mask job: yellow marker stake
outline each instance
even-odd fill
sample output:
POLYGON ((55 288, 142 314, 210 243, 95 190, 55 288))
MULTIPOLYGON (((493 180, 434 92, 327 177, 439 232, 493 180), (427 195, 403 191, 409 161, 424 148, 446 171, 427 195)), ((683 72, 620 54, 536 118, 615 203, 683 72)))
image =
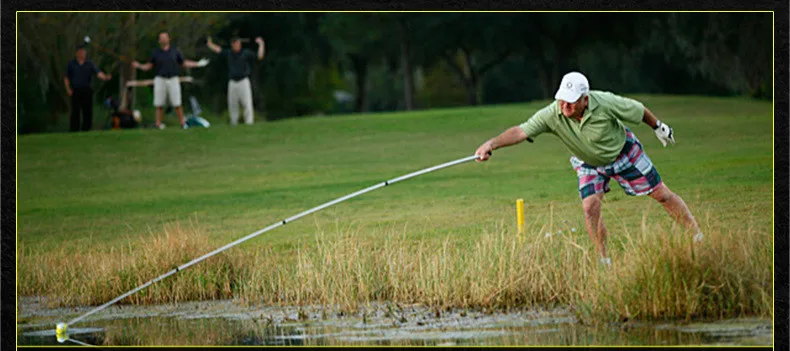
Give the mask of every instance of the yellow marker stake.
POLYGON ((516 203, 517 211, 517 219, 518 237, 520 242, 523 241, 524 229, 524 200, 522 199, 518 199, 516 203))

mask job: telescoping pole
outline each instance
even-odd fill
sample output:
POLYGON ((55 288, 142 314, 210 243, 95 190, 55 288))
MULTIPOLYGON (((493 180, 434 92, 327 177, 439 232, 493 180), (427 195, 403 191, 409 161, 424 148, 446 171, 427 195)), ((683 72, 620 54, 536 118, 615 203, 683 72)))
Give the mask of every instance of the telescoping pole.
POLYGON ((325 203, 305 211, 286 219, 279 221, 246 236, 232 242, 206 254, 181 265, 117 297, 73 319, 67 323, 58 323, 56 327, 56 331, 59 336, 57 341, 64 342, 68 339, 67 328, 89 316, 102 310, 135 293, 147 287, 206 259, 233 247, 266 232, 289 223, 305 216, 363 194, 389 185, 438 170, 475 160, 480 156, 474 156, 466 157, 414 172, 385 181, 325 203))

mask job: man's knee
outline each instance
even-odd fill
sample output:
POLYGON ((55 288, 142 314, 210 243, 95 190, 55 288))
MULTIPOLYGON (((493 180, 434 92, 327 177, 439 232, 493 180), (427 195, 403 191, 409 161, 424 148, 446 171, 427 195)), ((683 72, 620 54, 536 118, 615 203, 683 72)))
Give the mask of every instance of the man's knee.
POLYGON ((582 202, 582 204, 586 219, 587 218, 596 218, 600 216, 601 200, 602 194, 596 194, 586 197, 582 202))
POLYGON ((654 191, 650 193, 650 197, 651 197, 660 203, 665 203, 671 200, 675 195, 671 190, 662 183, 654 191))

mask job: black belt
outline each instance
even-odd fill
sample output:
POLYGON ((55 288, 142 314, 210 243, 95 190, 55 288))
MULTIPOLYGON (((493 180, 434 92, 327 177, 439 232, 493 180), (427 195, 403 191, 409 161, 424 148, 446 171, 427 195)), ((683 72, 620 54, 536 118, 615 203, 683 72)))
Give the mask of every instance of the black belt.
POLYGON ((246 76, 245 77, 239 78, 230 78, 231 81, 238 82, 248 78, 250 77, 246 76))
POLYGON ((156 77, 162 78, 164 79, 168 79, 179 76, 176 74, 174 75, 157 75, 156 77))

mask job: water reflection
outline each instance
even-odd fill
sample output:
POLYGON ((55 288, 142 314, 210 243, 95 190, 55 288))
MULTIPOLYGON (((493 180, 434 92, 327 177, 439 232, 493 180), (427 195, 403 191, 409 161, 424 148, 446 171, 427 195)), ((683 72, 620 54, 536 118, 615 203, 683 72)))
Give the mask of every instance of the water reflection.
MULTIPOLYGON (((433 311, 417 309, 395 311, 384 308, 357 315, 339 317, 318 311, 287 310, 270 308, 234 310, 227 306, 213 306, 207 309, 202 306, 178 310, 164 310, 154 313, 149 310, 127 310, 127 315, 115 314, 87 321, 82 328, 69 328, 74 339, 96 345, 269 345, 275 346, 374 345, 430 346, 449 345, 699 345, 725 343, 746 345, 771 344, 770 320, 737 320, 714 323, 699 323, 688 325, 660 324, 616 324, 592 327, 579 324, 567 311, 517 312, 495 314, 470 311, 456 311, 435 315, 433 311)), ((52 330, 42 332, 40 325, 52 327, 54 320, 50 318, 28 319, 18 327, 19 345, 57 345, 52 330)))

